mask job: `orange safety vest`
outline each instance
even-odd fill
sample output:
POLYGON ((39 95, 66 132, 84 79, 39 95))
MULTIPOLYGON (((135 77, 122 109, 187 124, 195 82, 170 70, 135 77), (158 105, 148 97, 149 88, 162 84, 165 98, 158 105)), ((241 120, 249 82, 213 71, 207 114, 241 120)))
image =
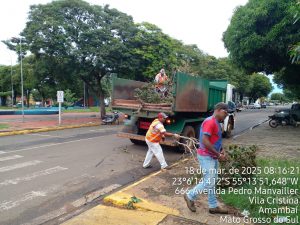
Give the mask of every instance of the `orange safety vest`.
POLYGON ((158 81, 156 85, 156 87, 163 87, 164 86, 164 82, 168 80, 168 78, 166 74, 163 76, 159 73, 160 74, 155 75, 158 76, 158 81))
MULTIPOLYGON (((161 131, 159 129, 155 129, 155 125, 156 126, 161 123, 158 119, 155 119, 151 124, 146 134, 146 139, 151 142, 155 143, 159 143, 160 142, 162 138, 161 131)), ((163 129, 165 128, 163 127, 162 127, 163 129)))

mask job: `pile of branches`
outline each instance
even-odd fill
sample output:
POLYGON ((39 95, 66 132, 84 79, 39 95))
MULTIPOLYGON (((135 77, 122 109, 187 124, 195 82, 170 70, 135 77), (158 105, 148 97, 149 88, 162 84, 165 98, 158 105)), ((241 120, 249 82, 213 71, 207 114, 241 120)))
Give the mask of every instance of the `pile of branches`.
MULTIPOLYGON (((220 168, 221 173, 218 174, 219 179, 218 180, 221 187, 239 186, 248 181, 247 179, 251 179, 255 172, 255 167, 257 166, 256 161, 256 156, 257 146, 254 145, 250 146, 246 146, 230 145, 228 150, 225 150, 226 155, 227 159, 226 161, 220 162, 220 168)), ((185 154, 190 154, 197 163, 196 155, 197 157, 197 149, 199 145, 198 139, 181 136, 181 140, 186 140, 182 142, 177 141, 178 144, 183 146, 185 150, 185 154)), ((198 178, 199 174, 196 175, 198 178)))
POLYGON ((167 87, 167 92, 159 93, 156 89, 156 84, 154 83, 149 83, 140 88, 136 88, 134 91, 134 95, 136 99, 143 103, 153 103, 155 104, 166 103, 171 105, 173 100, 172 93, 172 84, 173 83, 169 82, 165 84, 166 89, 167 87))
POLYGON ((220 168, 222 172, 219 176, 222 181, 220 184, 221 187, 238 186, 242 184, 236 181, 243 181, 242 183, 246 182, 248 178, 250 178, 254 175, 255 171, 256 163, 256 156, 257 146, 254 145, 250 146, 246 146, 230 145, 228 150, 226 151, 227 157, 226 161, 220 163, 220 168), (234 169, 236 172, 232 173, 234 169))

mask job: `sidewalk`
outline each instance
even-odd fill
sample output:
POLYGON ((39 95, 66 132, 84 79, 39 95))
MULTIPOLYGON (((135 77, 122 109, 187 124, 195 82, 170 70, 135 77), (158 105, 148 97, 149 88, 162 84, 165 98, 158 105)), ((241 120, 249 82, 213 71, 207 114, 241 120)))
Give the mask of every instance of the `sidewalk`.
POLYGON ((66 113, 62 115, 62 122, 59 127, 58 120, 58 115, 25 115, 24 123, 22 120, 22 116, 18 115, 0 115, 0 124, 4 125, 5 128, 0 129, 0 135, 10 135, 17 134, 22 131, 45 131, 59 129, 70 128, 99 125, 100 123, 99 113, 66 113))
MULTIPOLYGON (((63 225, 90 225, 95 224, 102 225, 131 225, 135 224, 138 225, 142 224, 149 225, 153 224, 168 225, 217 225, 219 224, 226 225, 233 224, 220 221, 220 215, 208 214, 207 197, 202 195, 196 202, 197 212, 193 214, 187 207, 182 195, 181 190, 186 190, 187 187, 191 187, 188 180, 193 176, 186 172, 186 167, 192 167, 197 168, 198 164, 191 158, 187 158, 173 165, 171 170, 164 172, 159 171, 150 175, 139 181, 112 194, 105 197, 101 204, 63 223, 63 225), (132 197, 136 197, 140 202, 131 204, 132 197)), ((221 203, 219 204, 223 207, 227 207, 221 203)), ((236 223, 242 225, 243 223, 236 223)))
POLYGON ((268 124, 268 122, 262 124, 258 127, 250 131, 239 136, 232 140, 225 140, 225 144, 231 144, 254 145, 259 146, 258 157, 267 157, 289 159, 293 159, 300 158, 300 126, 296 127, 290 126, 279 126, 276 128, 271 128, 268 124))

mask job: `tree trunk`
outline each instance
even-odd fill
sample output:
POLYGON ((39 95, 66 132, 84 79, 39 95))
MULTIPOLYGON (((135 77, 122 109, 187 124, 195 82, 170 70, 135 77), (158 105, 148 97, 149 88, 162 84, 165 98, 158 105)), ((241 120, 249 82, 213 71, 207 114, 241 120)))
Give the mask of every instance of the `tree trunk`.
POLYGON ((29 100, 30 97, 30 93, 28 91, 28 94, 26 96, 27 108, 29 108, 29 102, 30 98, 29 100))
POLYGON ((104 95, 102 89, 103 88, 100 88, 99 92, 99 96, 100 112, 100 118, 104 118, 105 114, 106 116, 105 104, 104 99, 104 95))

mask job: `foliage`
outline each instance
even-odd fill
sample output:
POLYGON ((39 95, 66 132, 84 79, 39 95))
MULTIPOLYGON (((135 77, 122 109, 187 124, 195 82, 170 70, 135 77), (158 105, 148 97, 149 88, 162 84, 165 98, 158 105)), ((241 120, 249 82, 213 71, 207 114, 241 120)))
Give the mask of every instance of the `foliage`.
POLYGON ((271 83, 267 76, 266 76, 263 74, 255 73, 250 76, 250 77, 249 89, 248 96, 254 100, 255 100, 261 97, 266 97, 271 92, 273 88, 271 83))
POLYGON ((4 97, 9 96, 13 93, 10 91, 6 91, 8 92, 0 92, 0 97, 4 97))
POLYGON ((288 52, 291 46, 295 43, 299 42, 299 37, 300 23, 294 23, 294 8, 296 0, 250 0, 247 4, 236 9, 229 26, 223 35, 224 43, 230 54, 230 58, 240 67, 244 68, 248 73, 257 72, 265 72, 266 74, 275 73, 274 81, 285 88, 287 87, 295 89, 299 88, 300 80, 299 72, 300 68, 300 64, 292 64, 288 52))
POLYGON ((137 196, 132 196, 128 202, 125 206, 127 209, 134 209, 137 208, 133 205, 136 203, 138 203, 142 201, 142 200, 136 197, 137 196))
POLYGON ((288 101, 292 101, 290 102, 294 101, 299 100, 299 98, 295 93, 288 89, 284 89, 283 92, 284 95, 286 100, 288 101))
POLYGON ((131 62, 128 47, 133 36, 136 28, 131 17, 107 6, 90 5, 89 3, 79 0, 62 0, 53 2, 43 5, 35 5, 31 6, 27 23, 25 28, 22 33, 26 40, 26 47, 39 59, 43 59, 55 66, 47 71, 52 72, 52 76, 47 76, 55 82, 55 78, 62 80, 69 80, 79 78, 84 81, 87 85, 95 94, 99 96, 102 115, 105 115, 103 86, 101 81, 103 77, 112 73, 116 73, 123 75, 130 74, 131 62))
MULTIPOLYGON (((211 79, 227 79, 243 94, 249 91, 250 78, 249 74, 238 68, 235 62, 227 58, 218 59, 204 53, 195 45, 186 45, 162 32, 161 28, 149 23, 134 24, 132 17, 108 6, 103 6, 92 5, 81 0, 61 0, 45 4, 31 6, 27 23, 25 28, 22 32, 22 54, 24 75, 24 90, 33 91, 36 100, 44 101, 49 98, 56 99, 56 90, 64 90, 68 89, 78 97, 83 97, 83 83, 85 83, 88 89, 99 97, 101 109, 101 115, 105 115, 104 98, 111 96, 111 74, 116 74, 120 77, 152 82, 155 76, 161 68, 165 68, 170 78, 176 70, 211 79), (29 50, 31 55, 24 57, 29 50)), ((13 79, 15 96, 20 95, 20 64, 13 67, 14 72, 13 79)), ((20 54, 20 40, 12 38, 4 42, 8 48, 20 54)), ((2 78, 0 68, 0 82, 6 82, 5 87, 9 87, 9 80, 2 78)), ((5 74, 10 74, 8 67, 5 74)))
POLYGON ((272 93, 270 99, 273 100, 284 101, 285 97, 284 94, 280 93, 272 93))
POLYGON ((225 182, 220 183, 222 187, 229 186, 238 186, 238 185, 234 183, 234 179, 232 178, 249 178, 253 175, 252 174, 244 173, 242 173, 244 167, 249 167, 251 168, 256 167, 256 156, 257 146, 253 145, 254 146, 246 146, 230 145, 228 150, 226 151, 228 158, 228 160, 220 163, 220 167, 222 172, 221 175, 221 180, 225 182), (229 171, 233 169, 237 169, 238 173, 233 173, 229 171))
MULTIPOLYGON (((300 42, 299 42, 293 46, 290 51, 291 59, 292 59, 292 63, 300 63, 300 42)), ((298 0, 297 4, 296 4, 294 9, 295 13, 294 17, 295 19, 294 24, 299 23, 300 17, 300 0, 298 0)))
POLYGON ((67 106, 68 107, 74 104, 74 103, 77 99, 75 96, 74 98, 75 94, 76 93, 72 93, 70 89, 68 89, 64 91, 64 106, 67 106))
POLYGON ((135 89, 135 93, 134 94, 137 99, 145 103, 158 103, 156 104, 163 103, 169 103, 171 104, 173 99, 172 94, 172 83, 170 82, 167 84, 165 84, 166 89, 167 87, 168 93, 166 93, 166 97, 164 94, 156 92, 156 84, 154 83, 149 83, 140 88, 135 89))

